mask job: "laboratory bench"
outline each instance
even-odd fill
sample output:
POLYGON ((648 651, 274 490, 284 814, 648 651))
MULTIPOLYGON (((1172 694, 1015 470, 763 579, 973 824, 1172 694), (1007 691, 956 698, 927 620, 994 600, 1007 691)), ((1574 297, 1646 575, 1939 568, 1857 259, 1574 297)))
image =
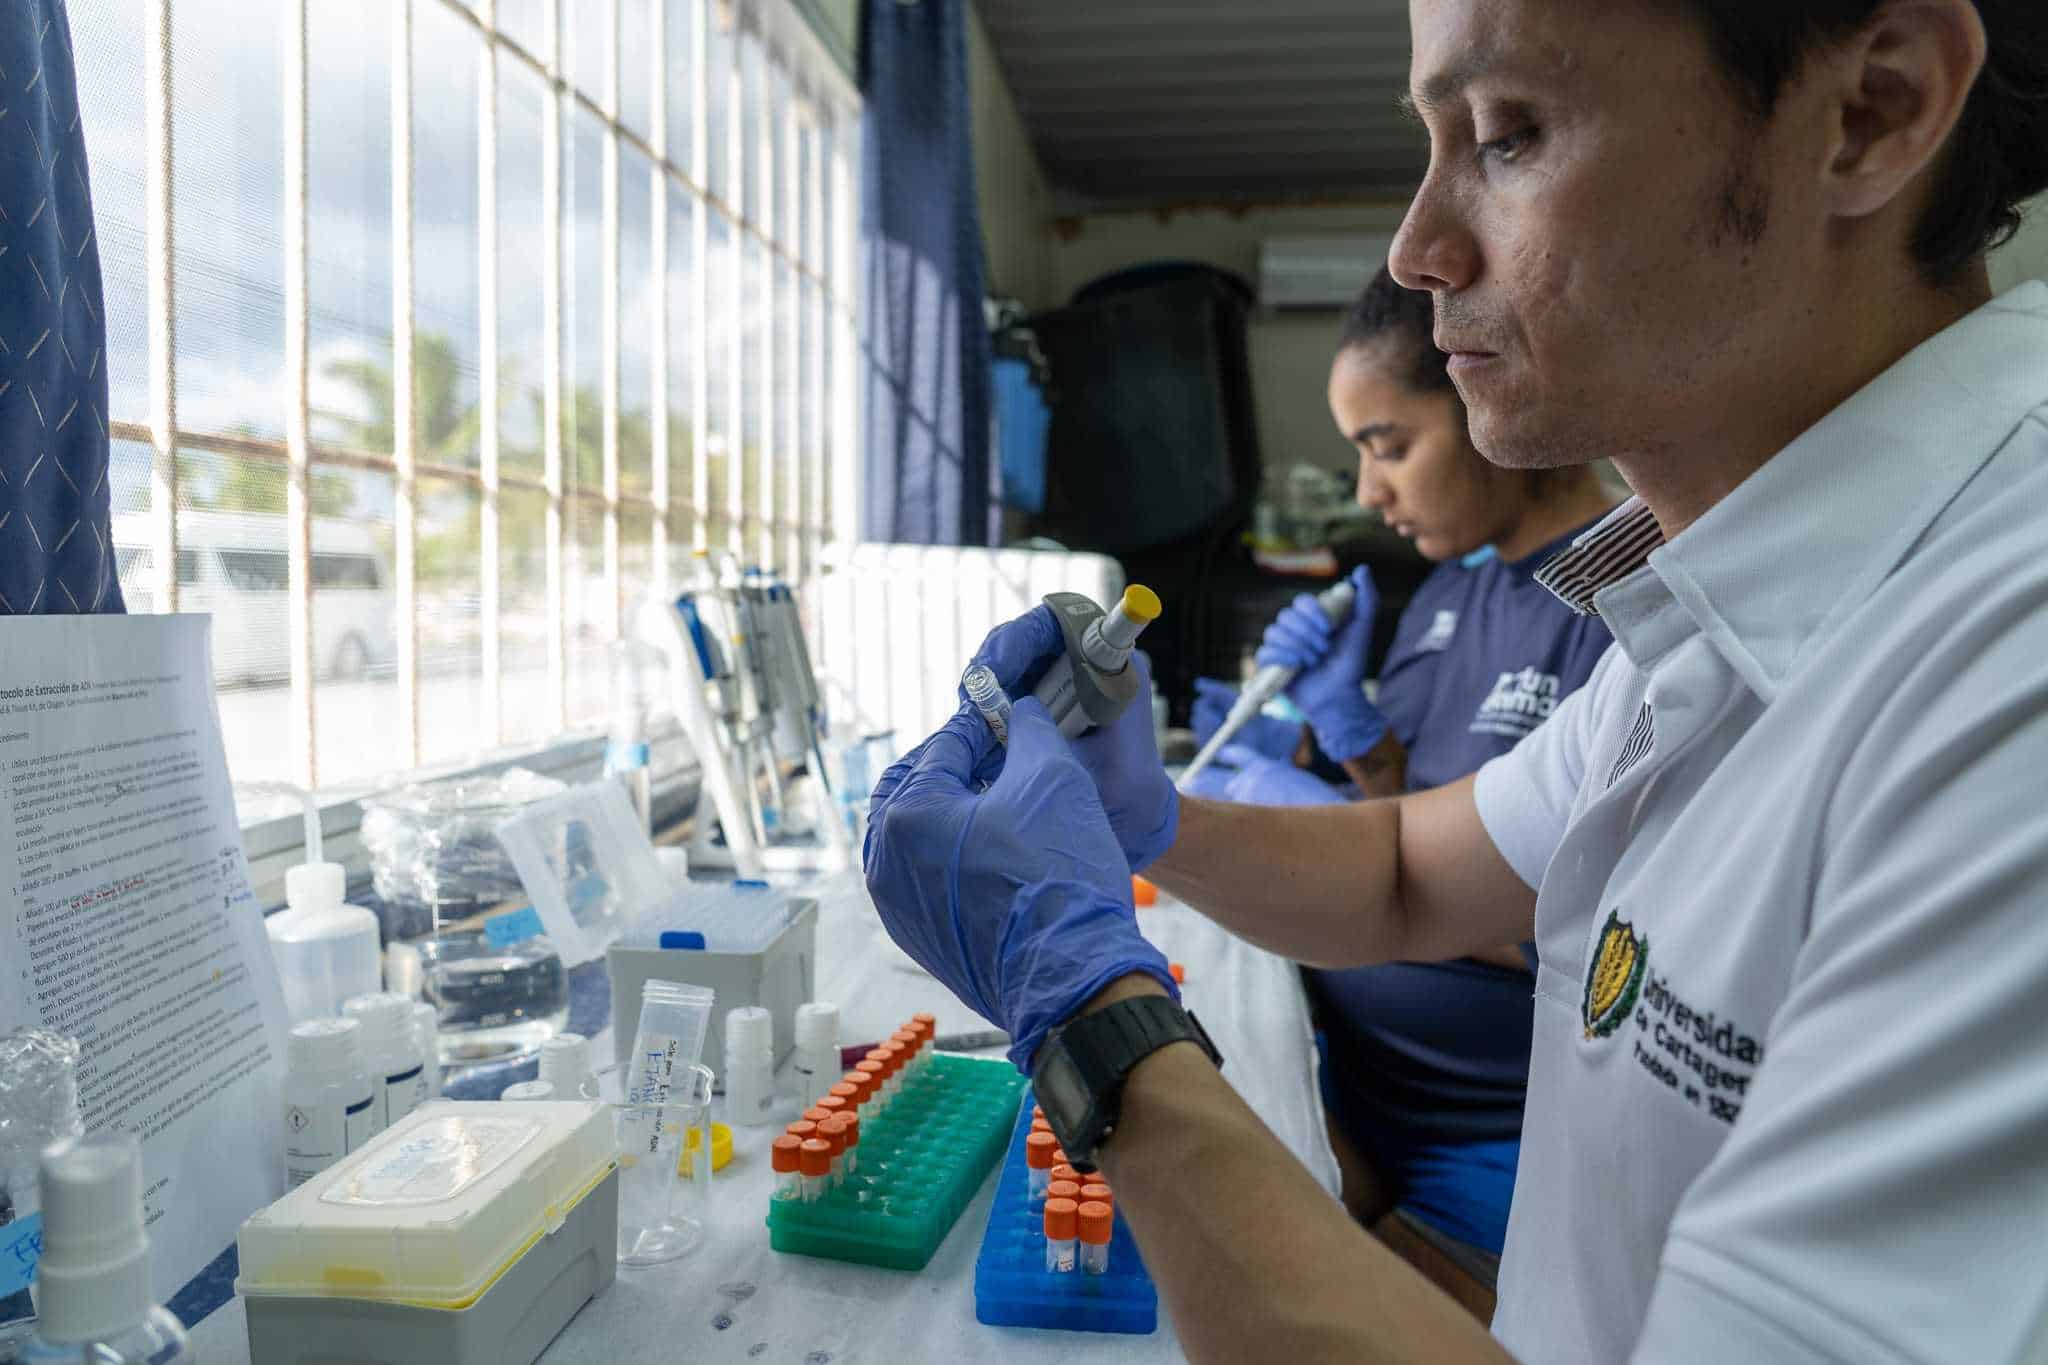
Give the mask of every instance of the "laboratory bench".
MULTIPOLYGON (((1183 1355, 1162 1303, 1158 1331, 1146 1336, 1112 1335, 985 1326, 975 1319, 974 1269, 996 1182, 994 1170, 924 1270, 908 1273, 772 1251, 765 1226, 772 1184, 767 1147, 801 1108, 785 1067, 776 1122, 734 1129, 735 1157, 714 1179, 705 1242, 681 1259, 651 1268, 620 1267, 614 1285, 584 1306, 541 1358, 552 1365, 607 1365, 625 1359, 790 1362, 794 1365, 850 1365, 856 1361, 971 1360, 1176 1360, 1183 1355)), ((1225 1075, 1334 1198, 1339 1173, 1324 1130, 1310 1020, 1298 974, 1290 963, 1243 942, 1162 893, 1158 905, 1137 912, 1145 934, 1187 972, 1184 993, 1226 1058, 1225 1075)), ((842 1044, 884 1037, 915 1011, 936 1013, 940 1035, 988 1027, 888 941, 854 873, 819 888, 817 996, 840 1006, 842 1044)), ((235 1365, 250 1360, 241 1301, 230 1297, 197 1322, 191 1337, 197 1356, 211 1365, 235 1365)), ((572 1024, 590 1028, 592 1011, 609 1007, 600 964, 591 964, 572 979, 572 1024)), ((609 1058, 612 1038, 604 1031, 592 1044, 595 1057, 609 1058)), ((488 1079, 500 1088, 519 1075, 498 1073, 488 1079)), ((450 1093, 472 1093, 458 1081, 450 1093)))

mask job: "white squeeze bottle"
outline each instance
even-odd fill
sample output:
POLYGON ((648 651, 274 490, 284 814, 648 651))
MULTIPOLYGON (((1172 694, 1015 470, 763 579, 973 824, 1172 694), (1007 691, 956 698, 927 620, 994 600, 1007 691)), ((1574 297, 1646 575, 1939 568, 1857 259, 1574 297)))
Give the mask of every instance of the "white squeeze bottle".
POLYGON ((366 1143, 372 1134, 375 1092, 360 1047, 361 1025, 355 1017, 308 1020, 292 1027, 287 1043, 287 1072, 283 1087, 287 1188, 295 1188, 366 1143))
POLYGON ((310 862, 288 868, 285 877, 287 908, 265 920, 290 1022, 336 1015, 345 999, 378 990, 383 979, 378 920, 371 911, 344 903, 346 873, 340 863, 310 862))
POLYGON ((39 1168, 44 1244, 37 1271, 36 1300, 39 1316, 35 1335, 25 1346, 19 1359, 39 1365, 189 1365, 193 1357, 180 1321, 155 1302, 151 1289, 143 1206, 140 1143, 131 1133, 108 1132, 46 1148, 39 1168))
POLYGON ((386 991, 352 998, 343 1004, 344 1015, 360 1022, 363 1057, 375 1095, 373 1103, 373 1134, 384 1131, 426 1101, 427 1077, 413 1021, 412 1000, 386 991))

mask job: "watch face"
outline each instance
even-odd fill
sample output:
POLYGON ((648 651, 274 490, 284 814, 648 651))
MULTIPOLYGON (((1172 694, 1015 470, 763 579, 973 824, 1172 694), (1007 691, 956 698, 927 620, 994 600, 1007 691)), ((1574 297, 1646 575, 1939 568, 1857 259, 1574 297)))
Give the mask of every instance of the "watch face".
POLYGON ((1054 1047, 1046 1050, 1033 1082, 1038 1101, 1061 1138, 1076 1135, 1076 1130, 1084 1120, 1092 1099, 1073 1062, 1062 1048, 1054 1047))

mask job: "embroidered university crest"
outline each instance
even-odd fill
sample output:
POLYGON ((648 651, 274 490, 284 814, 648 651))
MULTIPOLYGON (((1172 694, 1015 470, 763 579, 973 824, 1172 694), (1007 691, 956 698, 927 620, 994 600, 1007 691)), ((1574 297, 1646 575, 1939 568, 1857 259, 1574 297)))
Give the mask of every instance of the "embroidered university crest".
POLYGON ((1586 973, 1582 1015, 1586 1040, 1609 1035, 1629 1016, 1635 1004, 1647 969, 1648 938, 1636 935, 1630 923, 1620 920, 1618 910, 1611 911, 1586 973))

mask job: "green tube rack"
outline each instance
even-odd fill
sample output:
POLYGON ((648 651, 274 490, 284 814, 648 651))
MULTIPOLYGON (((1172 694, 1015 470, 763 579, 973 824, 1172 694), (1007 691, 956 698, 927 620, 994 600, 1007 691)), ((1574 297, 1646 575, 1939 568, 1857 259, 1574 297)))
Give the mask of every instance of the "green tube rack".
POLYGON ((881 1118, 862 1120, 856 1176, 815 1203, 771 1198, 767 1221, 773 1250, 912 1271, 924 1268, 1006 1149, 1026 1080, 1005 1060, 935 1055, 923 1074, 904 1087, 881 1118))

